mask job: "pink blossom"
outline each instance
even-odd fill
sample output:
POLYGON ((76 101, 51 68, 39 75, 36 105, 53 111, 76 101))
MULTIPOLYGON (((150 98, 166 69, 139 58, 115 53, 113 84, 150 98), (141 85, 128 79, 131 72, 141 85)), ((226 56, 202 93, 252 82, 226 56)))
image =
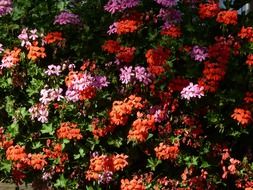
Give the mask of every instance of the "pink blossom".
POLYGON ((21 44, 22 48, 24 46, 29 46, 32 44, 29 42, 28 29, 29 28, 24 28, 24 30, 23 28, 21 32, 18 36, 18 40, 19 38, 21 40, 21 44))
POLYGON ((56 100, 59 101, 64 97, 61 94, 63 90, 60 88, 57 89, 42 89, 40 93, 41 97, 40 99, 39 99, 41 103, 45 104, 49 104, 51 102, 56 100))
POLYGON ((61 66, 59 65, 49 65, 47 71, 46 69, 45 73, 50 76, 53 75, 59 76, 61 72, 61 66))
POLYGON ((79 91, 71 89, 68 89, 65 94, 65 97, 67 101, 77 102, 79 99, 79 91))
POLYGON ((10 0, 0 0, 0 17, 3 16, 7 15, 7 14, 11 13, 12 9, 13 11, 12 5, 12 1, 10 0))
POLYGON ((135 78, 140 82, 141 82, 146 85, 152 82, 151 79, 151 74, 147 71, 145 67, 137 66, 134 68, 135 78))
POLYGON ((112 14, 114 14, 116 12, 121 12, 128 8, 132 8, 136 6, 140 3, 140 0, 109 0, 107 4, 104 7, 104 9, 112 14))
POLYGON ((201 98, 201 96, 204 96, 204 87, 202 87, 197 84, 193 85, 193 83, 190 83, 187 87, 183 88, 183 90, 181 92, 181 98, 189 100, 192 98, 199 97, 197 98, 201 98))
POLYGON ((117 33, 117 23, 114 22, 114 23, 109 26, 109 30, 107 32, 108 36, 109 35, 116 33, 117 33))
POLYGON ((120 79, 122 83, 122 84, 126 84, 130 83, 132 78, 134 75, 133 71, 133 67, 131 66, 127 67, 126 65, 125 67, 120 69, 120 79))
POLYGON ((29 39, 36 40, 38 37, 39 36, 35 33, 37 33, 37 29, 32 29, 34 30, 30 30, 30 34, 29 39))
POLYGON ((28 112, 29 111, 31 115, 31 119, 34 120, 37 118, 37 120, 41 122, 42 123, 47 123, 48 121, 48 114, 49 116, 48 106, 40 103, 39 103, 37 104, 36 104, 30 108, 29 108, 28 112))
POLYGON ((10 68, 14 66, 15 65, 13 61, 13 57, 10 55, 6 56, 4 56, 1 61, 2 63, 0 66, 1 70, 3 68, 10 68))

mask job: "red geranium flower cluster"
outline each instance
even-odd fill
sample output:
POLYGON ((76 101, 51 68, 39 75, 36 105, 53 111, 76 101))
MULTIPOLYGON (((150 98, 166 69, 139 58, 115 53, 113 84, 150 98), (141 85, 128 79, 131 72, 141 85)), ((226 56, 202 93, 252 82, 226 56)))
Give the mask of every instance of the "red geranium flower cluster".
POLYGON ((171 54, 171 52, 170 50, 160 46, 161 47, 159 47, 155 49, 150 49, 146 52, 145 56, 147 60, 149 72, 150 71, 152 74, 159 75, 165 71, 164 66, 167 60, 171 54))

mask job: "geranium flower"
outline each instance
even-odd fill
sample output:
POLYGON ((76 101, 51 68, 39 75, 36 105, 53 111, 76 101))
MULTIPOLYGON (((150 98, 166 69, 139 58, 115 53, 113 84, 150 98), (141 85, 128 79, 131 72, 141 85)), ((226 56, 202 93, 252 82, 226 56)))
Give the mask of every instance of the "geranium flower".
POLYGON ((181 92, 181 97, 184 99, 190 100, 192 98, 196 98, 194 97, 201 98, 201 96, 204 96, 204 87, 200 86, 197 84, 193 85, 193 83, 190 83, 187 87, 183 88, 183 90, 181 92))
POLYGON ((252 122, 252 115, 250 111, 246 109, 239 108, 235 108, 233 114, 231 116, 234 120, 238 121, 238 123, 242 124, 244 126, 252 122))
POLYGON ((81 21, 78 15, 65 11, 62 11, 60 14, 55 17, 54 24, 65 25, 69 24, 74 25, 80 24, 81 21))

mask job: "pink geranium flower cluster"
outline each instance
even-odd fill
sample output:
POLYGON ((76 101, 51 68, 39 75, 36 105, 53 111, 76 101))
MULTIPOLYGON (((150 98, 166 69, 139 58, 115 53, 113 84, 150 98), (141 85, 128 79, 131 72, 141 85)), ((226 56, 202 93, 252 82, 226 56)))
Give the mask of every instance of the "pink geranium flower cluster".
POLYGON ((39 36, 38 37, 38 33, 37 29, 35 29, 29 30, 28 28, 24 28, 18 36, 18 39, 21 40, 21 45, 22 47, 25 46, 27 47, 32 45, 32 41, 33 41, 37 40, 39 36))
POLYGON ((121 12, 128 8, 131 8, 137 6, 140 2, 140 0, 109 0, 107 4, 104 7, 104 9, 112 14, 114 14, 116 12, 121 12))
POLYGON ((137 66, 134 68, 131 66, 128 67, 126 66, 120 69, 120 79, 123 85, 124 84, 128 84, 132 81, 136 80, 146 85, 150 83, 151 83, 151 75, 146 69, 146 68, 139 66, 137 66))
POLYGON ((11 13, 13 8, 12 7, 12 1, 10 0, 0 0, 0 17, 3 16, 7 15, 7 14, 11 13))
POLYGON ((49 112, 48 109, 48 105, 42 104, 43 103, 39 103, 34 105, 28 110, 31 115, 31 119, 34 120, 37 118, 38 121, 42 123, 47 123, 48 121, 49 112))
POLYGON ((61 94, 63 90, 64 89, 59 88, 55 89, 45 89, 47 88, 43 89, 40 92, 41 98, 39 99, 41 103, 45 104, 49 104, 51 102, 56 100, 59 101, 64 98, 61 94))
POLYGON ((189 85, 184 88, 183 89, 181 92, 181 98, 189 100, 193 98, 202 98, 200 97, 204 96, 204 87, 200 86, 197 84, 193 85, 195 84, 191 83, 189 85))

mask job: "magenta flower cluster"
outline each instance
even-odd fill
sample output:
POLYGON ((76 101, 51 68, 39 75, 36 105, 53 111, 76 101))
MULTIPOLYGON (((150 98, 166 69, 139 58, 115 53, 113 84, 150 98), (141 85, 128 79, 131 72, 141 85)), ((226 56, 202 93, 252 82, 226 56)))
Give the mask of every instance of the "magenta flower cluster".
POLYGON ((81 21, 78 15, 65 11, 62 11, 60 14, 55 17, 54 24, 65 25, 69 24, 71 25, 75 25, 80 24, 81 21))
POLYGON ((65 98, 69 101, 71 101, 75 102, 79 101, 79 98, 82 91, 89 87, 94 87, 98 89, 103 89, 101 88, 106 87, 110 84, 109 83, 107 80, 106 76, 96 76, 94 77, 90 74, 86 72, 79 75, 80 76, 75 76, 71 83, 72 83, 68 88, 65 94, 65 98))
POLYGON ((208 58, 207 48, 205 47, 201 47, 197 45, 196 45, 192 48, 191 55, 192 59, 195 59, 193 60, 201 62, 205 60, 206 60, 207 56, 208 58))
POLYGON ((165 7, 172 7, 177 5, 178 0, 155 0, 155 2, 165 7))
POLYGON ((161 8, 158 15, 157 16, 157 17, 162 19, 164 21, 165 25, 178 23, 182 21, 182 14, 179 10, 173 9, 167 9, 161 8))
POLYGON ((12 7, 12 1, 10 0, 0 0, 0 17, 3 16, 7 15, 7 14, 11 13, 13 8, 12 7))
POLYGON ((200 86, 197 84, 193 85, 195 84, 191 83, 189 85, 184 88, 183 89, 181 92, 181 98, 184 99, 190 100, 190 99, 198 97, 196 98, 202 98, 200 97, 204 96, 204 87, 200 86))
POLYGON ((109 0, 107 4, 104 7, 104 9, 112 14, 114 14, 116 12, 121 12, 128 8, 132 8, 136 6, 140 3, 140 0, 109 0))
POLYGON ((151 83, 151 74, 147 71, 145 67, 137 66, 134 68, 131 66, 126 66, 120 69, 120 80, 122 83, 123 84, 128 84, 133 81, 137 81, 136 80, 146 85, 150 83, 151 83))

